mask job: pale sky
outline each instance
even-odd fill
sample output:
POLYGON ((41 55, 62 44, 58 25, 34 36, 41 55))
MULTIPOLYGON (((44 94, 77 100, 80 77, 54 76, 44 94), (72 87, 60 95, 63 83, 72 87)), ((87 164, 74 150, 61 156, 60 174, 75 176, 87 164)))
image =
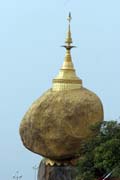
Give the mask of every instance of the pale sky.
POLYGON ((93 91, 101 98, 104 108, 105 116, 105 120, 118 119, 120 115, 120 49, 120 0, 53 0, 49 1, 33 0, 0 0, 0 93, 1 106, 0 119, 0 136, 1 140, 0 147, 0 180, 11 180, 16 170, 19 170, 23 176, 22 180, 34 180, 34 172, 32 168, 35 164, 39 164, 41 157, 25 149, 21 142, 19 134, 19 125, 23 116, 34 100, 38 98, 44 92, 51 87, 52 80, 56 75, 63 62, 65 50, 59 46, 64 44, 67 28, 67 23, 66 18, 70 10, 72 14, 72 20, 71 25, 73 41, 77 48, 72 50, 72 55, 77 74, 83 81, 84 87, 85 87, 93 91))

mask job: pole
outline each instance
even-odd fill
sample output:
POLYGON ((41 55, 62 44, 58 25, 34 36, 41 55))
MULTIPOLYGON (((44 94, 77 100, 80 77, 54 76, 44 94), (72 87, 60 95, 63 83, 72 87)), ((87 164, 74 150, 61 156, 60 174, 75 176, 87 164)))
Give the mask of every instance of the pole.
POLYGON ((34 173, 35 171, 34 176, 34 180, 37 180, 37 171, 38 167, 39 166, 35 165, 33 167, 34 173))

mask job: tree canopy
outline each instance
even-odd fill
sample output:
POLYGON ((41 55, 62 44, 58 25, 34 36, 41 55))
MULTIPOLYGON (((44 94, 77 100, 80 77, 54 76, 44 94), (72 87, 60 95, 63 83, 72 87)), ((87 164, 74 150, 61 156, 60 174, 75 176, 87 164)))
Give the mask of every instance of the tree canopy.
POLYGON ((119 123, 115 121, 104 121, 104 122, 94 125, 96 126, 91 127, 91 130, 95 132, 97 135, 89 139, 88 140, 83 146, 82 149, 82 154, 79 160, 78 165, 78 175, 77 179, 80 180, 94 180, 104 176, 111 172, 112 177, 115 177, 120 178, 120 123, 119 123))

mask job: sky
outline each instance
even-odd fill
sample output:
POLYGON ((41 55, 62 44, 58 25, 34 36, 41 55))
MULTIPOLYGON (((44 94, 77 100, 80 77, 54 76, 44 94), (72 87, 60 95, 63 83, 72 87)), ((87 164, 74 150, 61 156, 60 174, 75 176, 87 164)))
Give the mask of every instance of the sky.
POLYGON ((39 165, 41 157, 27 150, 22 144, 19 134, 19 125, 25 113, 32 103, 48 89, 51 88, 52 80, 57 74, 63 62, 65 50, 59 46, 64 44, 67 28, 67 23, 66 18, 70 10, 72 14, 72 19, 71 26, 73 41, 77 48, 72 50, 72 55, 77 74, 83 81, 83 86, 95 92, 100 98, 104 107, 104 120, 110 120, 114 119, 118 121, 120 114, 120 61, 120 0, 59 0, 44 1, 38 0, 0 0, 0 102, 0 169, 0 179, 5 180, 10 180, 17 170, 23 175, 22 180, 35 180, 33 166, 35 165, 39 165))

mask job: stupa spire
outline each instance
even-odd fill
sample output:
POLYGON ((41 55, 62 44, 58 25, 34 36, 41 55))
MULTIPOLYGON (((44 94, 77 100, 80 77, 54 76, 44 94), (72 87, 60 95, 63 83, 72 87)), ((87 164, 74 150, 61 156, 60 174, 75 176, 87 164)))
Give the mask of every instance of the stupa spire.
POLYGON ((69 15, 67 19, 69 23, 68 26, 68 30, 66 40, 65 42, 69 47, 72 42, 71 32, 70 25, 71 19, 72 21, 71 13, 69 11, 69 15))
POLYGON ((69 15, 67 19, 68 21, 68 27, 67 36, 65 41, 65 45, 61 47, 65 47, 66 48, 66 52, 64 62, 61 69, 60 70, 58 76, 54 79, 53 80, 53 91, 60 91, 74 89, 80 89, 82 85, 82 81, 78 78, 75 71, 74 66, 72 62, 71 52, 70 52, 73 47, 76 47, 71 45, 72 44, 71 29, 70 24, 72 17, 71 18, 71 13, 69 13, 69 15))

